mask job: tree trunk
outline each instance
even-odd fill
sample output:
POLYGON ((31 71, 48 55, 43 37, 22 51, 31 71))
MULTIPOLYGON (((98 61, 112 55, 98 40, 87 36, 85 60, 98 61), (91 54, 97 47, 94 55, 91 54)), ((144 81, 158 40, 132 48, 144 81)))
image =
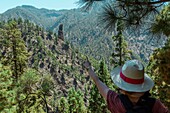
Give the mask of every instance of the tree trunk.
POLYGON ((15 77, 16 81, 18 81, 18 75, 17 68, 18 70, 17 64, 17 60, 16 47, 16 41, 14 35, 12 38, 12 43, 13 43, 12 47, 13 51, 13 56, 14 68, 13 66, 14 70, 13 76, 15 77))
MULTIPOLYGON (((122 36, 120 36, 119 39, 119 43, 120 55, 119 64, 121 67, 122 63, 122 36)), ((122 34, 120 30, 119 34, 122 34)))

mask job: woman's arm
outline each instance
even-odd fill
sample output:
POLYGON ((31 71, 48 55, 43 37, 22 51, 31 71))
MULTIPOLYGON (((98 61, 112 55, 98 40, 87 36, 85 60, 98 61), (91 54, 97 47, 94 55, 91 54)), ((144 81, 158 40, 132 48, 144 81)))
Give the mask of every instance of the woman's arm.
POLYGON ((97 87, 100 93, 104 98, 106 101, 107 99, 107 94, 109 90, 109 89, 98 77, 92 68, 89 62, 88 61, 84 63, 85 68, 89 71, 88 72, 89 75, 95 83, 95 84, 97 87))

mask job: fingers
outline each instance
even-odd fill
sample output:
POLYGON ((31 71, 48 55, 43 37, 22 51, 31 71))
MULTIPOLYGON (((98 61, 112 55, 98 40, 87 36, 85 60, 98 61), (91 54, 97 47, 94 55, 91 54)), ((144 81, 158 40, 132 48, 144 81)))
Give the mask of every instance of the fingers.
POLYGON ((89 60, 88 56, 86 56, 86 60, 89 64, 91 67, 91 64, 89 60))
POLYGON ((91 64, 87 56, 86 55, 86 60, 87 61, 83 62, 83 67, 86 67, 84 68, 89 69, 91 66, 91 64))
POLYGON ((90 65, 88 61, 87 60, 84 64, 84 65, 87 69, 90 65))
POLYGON ((87 55, 86 57, 86 61, 90 62, 89 61, 89 59, 87 55))

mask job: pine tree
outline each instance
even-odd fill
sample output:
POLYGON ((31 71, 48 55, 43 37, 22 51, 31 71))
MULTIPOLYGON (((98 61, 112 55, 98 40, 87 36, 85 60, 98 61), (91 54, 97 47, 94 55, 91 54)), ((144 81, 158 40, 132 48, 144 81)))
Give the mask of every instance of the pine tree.
POLYGON ((118 65, 120 66, 124 64, 125 61, 130 59, 130 53, 132 52, 127 49, 128 45, 127 47, 127 43, 124 39, 123 34, 123 26, 124 26, 122 21, 118 21, 117 24, 117 30, 116 28, 117 32, 117 35, 113 36, 112 38, 115 44, 115 48, 112 54, 111 60, 111 64, 114 64, 114 67, 118 65))
POLYGON ((150 61, 148 67, 148 69, 147 69, 151 75, 155 82, 155 86, 152 92, 153 95, 160 99, 166 104, 169 109, 170 105, 170 83, 169 79, 170 75, 170 58, 169 60, 170 52, 170 40, 168 40, 164 47, 160 49, 155 50, 155 51, 151 57, 150 56, 150 61))
MULTIPOLYGON (((102 96, 99 92, 98 89, 95 84, 93 84, 91 89, 89 101, 89 112, 94 113, 109 113, 108 109, 107 108, 107 104, 103 97, 102 96)), ((107 65, 106 65, 104 60, 103 60, 100 62, 99 69, 97 72, 99 79, 104 83, 111 89, 115 90, 116 88, 113 83, 110 76, 107 65)))
POLYGON ((114 25, 118 19, 124 21, 127 28, 135 26, 139 26, 146 23, 149 24, 151 24, 145 21, 151 14, 154 18, 155 14, 155 12, 159 12, 160 10, 158 9, 162 8, 162 5, 167 5, 166 2, 170 2, 169 0, 132 0, 109 0, 109 2, 106 0, 79 0, 78 3, 86 10, 90 10, 95 3, 98 5, 97 3, 99 2, 102 4, 104 4, 104 8, 103 6, 104 11, 102 12, 101 13, 101 22, 99 23, 105 23, 106 25, 106 27, 104 28, 108 29, 113 30, 114 25))
MULTIPOLYGON (((170 67, 170 58, 169 60, 170 52, 170 37, 169 37, 164 47, 156 49, 153 54, 150 58, 150 60, 147 69, 148 71, 151 75, 155 82, 155 86, 152 92, 153 95, 160 99, 170 108, 170 84, 169 80, 168 80, 170 76, 170 71, 169 73, 170 67)), ((162 33, 168 37, 169 36, 170 36, 170 16, 169 11, 170 13, 170 4, 169 4, 162 10, 160 15, 158 15, 156 19, 156 23, 154 23, 152 29, 154 33, 162 33)))
POLYGON ((1 64, 0 65, 0 101, 1 99, 0 104, 0 112, 3 113, 16 113, 16 111, 17 103, 15 99, 17 94, 16 91, 15 84, 13 82, 12 74, 11 70, 9 66, 5 66, 1 64))
POLYGON ((83 98, 84 97, 83 93, 79 90, 76 91, 74 88, 73 88, 69 89, 69 90, 68 94, 66 98, 64 97, 63 97, 59 100, 58 109, 60 113, 87 113, 87 111, 83 98))
POLYGON ((100 94, 96 86, 93 84, 90 92, 89 105, 88 109, 88 113, 109 113, 108 108, 107 110, 106 104, 104 99, 100 94))
POLYGON ((28 53, 26 49, 25 43, 24 42, 21 38, 21 33, 19 29, 18 30, 17 22, 13 20, 11 20, 7 22, 4 27, 4 29, 0 31, 3 35, 2 34, 0 42, 4 52, 5 52, 5 55, 1 56, 0 58, 3 64, 7 65, 11 65, 11 70, 13 70, 13 76, 17 82, 18 76, 19 76, 23 73, 25 68, 27 68, 28 53))
POLYGON ((155 20, 155 21, 152 25, 152 32, 156 34, 161 34, 162 33, 167 36, 170 36, 170 13, 169 15, 170 9, 170 3, 164 7, 160 14, 158 14, 155 20))
POLYGON ((69 113, 69 107, 67 99, 65 97, 61 97, 58 103, 58 111, 61 113, 69 113))
POLYGON ((50 113, 48 112, 53 111, 56 109, 52 107, 51 106, 50 102, 51 104, 54 94, 53 96, 54 90, 54 82, 51 75, 45 74, 47 75, 42 75, 38 72, 35 70, 31 69, 27 69, 20 78, 18 82, 18 99, 19 97, 18 106, 18 112, 36 112, 34 113, 43 112, 41 113, 45 112, 50 113))
POLYGON ((85 104, 83 98, 84 97, 83 93, 79 90, 77 90, 77 91, 73 88, 69 90, 67 99, 69 104, 69 112, 72 113, 86 113, 87 112, 86 109, 85 104))
POLYGON ((3 65, 1 69, 1 64, 0 67, 0 77, 1 75, 0 82, 1 86, 0 86, 2 90, 0 90, 0 98, 3 99, 0 103, 0 112, 15 113, 27 113, 25 112, 34 113, 42 113, 46 112, 48 113, 56 110, 53 104, 52 103, 54 95, 54 82, 52 76, 48 74, 41 74, 38 72, 34 70, 27 67, 28 63, 27 61, 29 56, 27 51, 26 48, 25 42, 22 40, 21 35, 21 30, 22 32, 22 36, 30 35, 34 35, 31 31, 31 29, 36 29, 36 27, 28 21, 22 22, 22 20, 10 20, 6 23, 1 23, 0 32, 0 43, 1 51, 2 55, 0 55, 0 59, 3 65))
POLYGON ((107 64, 106 64, 104 59, 102 59, 102 62, 101 60, 100 65, 98 73, 99 77, 101 80, 101 81, 105 83, 106 85, 107 86, 111 89, 115 89, 115 87, 111 79, 108 69, 107 64))

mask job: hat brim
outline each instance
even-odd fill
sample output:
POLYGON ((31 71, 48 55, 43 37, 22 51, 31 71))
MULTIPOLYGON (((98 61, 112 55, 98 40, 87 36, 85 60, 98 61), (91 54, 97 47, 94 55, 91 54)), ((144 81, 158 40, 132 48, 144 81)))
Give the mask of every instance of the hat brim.
POLYGON ((152 79, 146 74, 144 76, 144 83, 140 84, 131 84, 126 82, 122 79, 120 77, 120 72, 122 67, 120 66, 119 66, 115 68, 111 71, 111 78, 115 84, 115 85, 121 89, 126 90, 124 91, 135 92, 145 92, 150 90, 154 85, 154 83, 152 79))

